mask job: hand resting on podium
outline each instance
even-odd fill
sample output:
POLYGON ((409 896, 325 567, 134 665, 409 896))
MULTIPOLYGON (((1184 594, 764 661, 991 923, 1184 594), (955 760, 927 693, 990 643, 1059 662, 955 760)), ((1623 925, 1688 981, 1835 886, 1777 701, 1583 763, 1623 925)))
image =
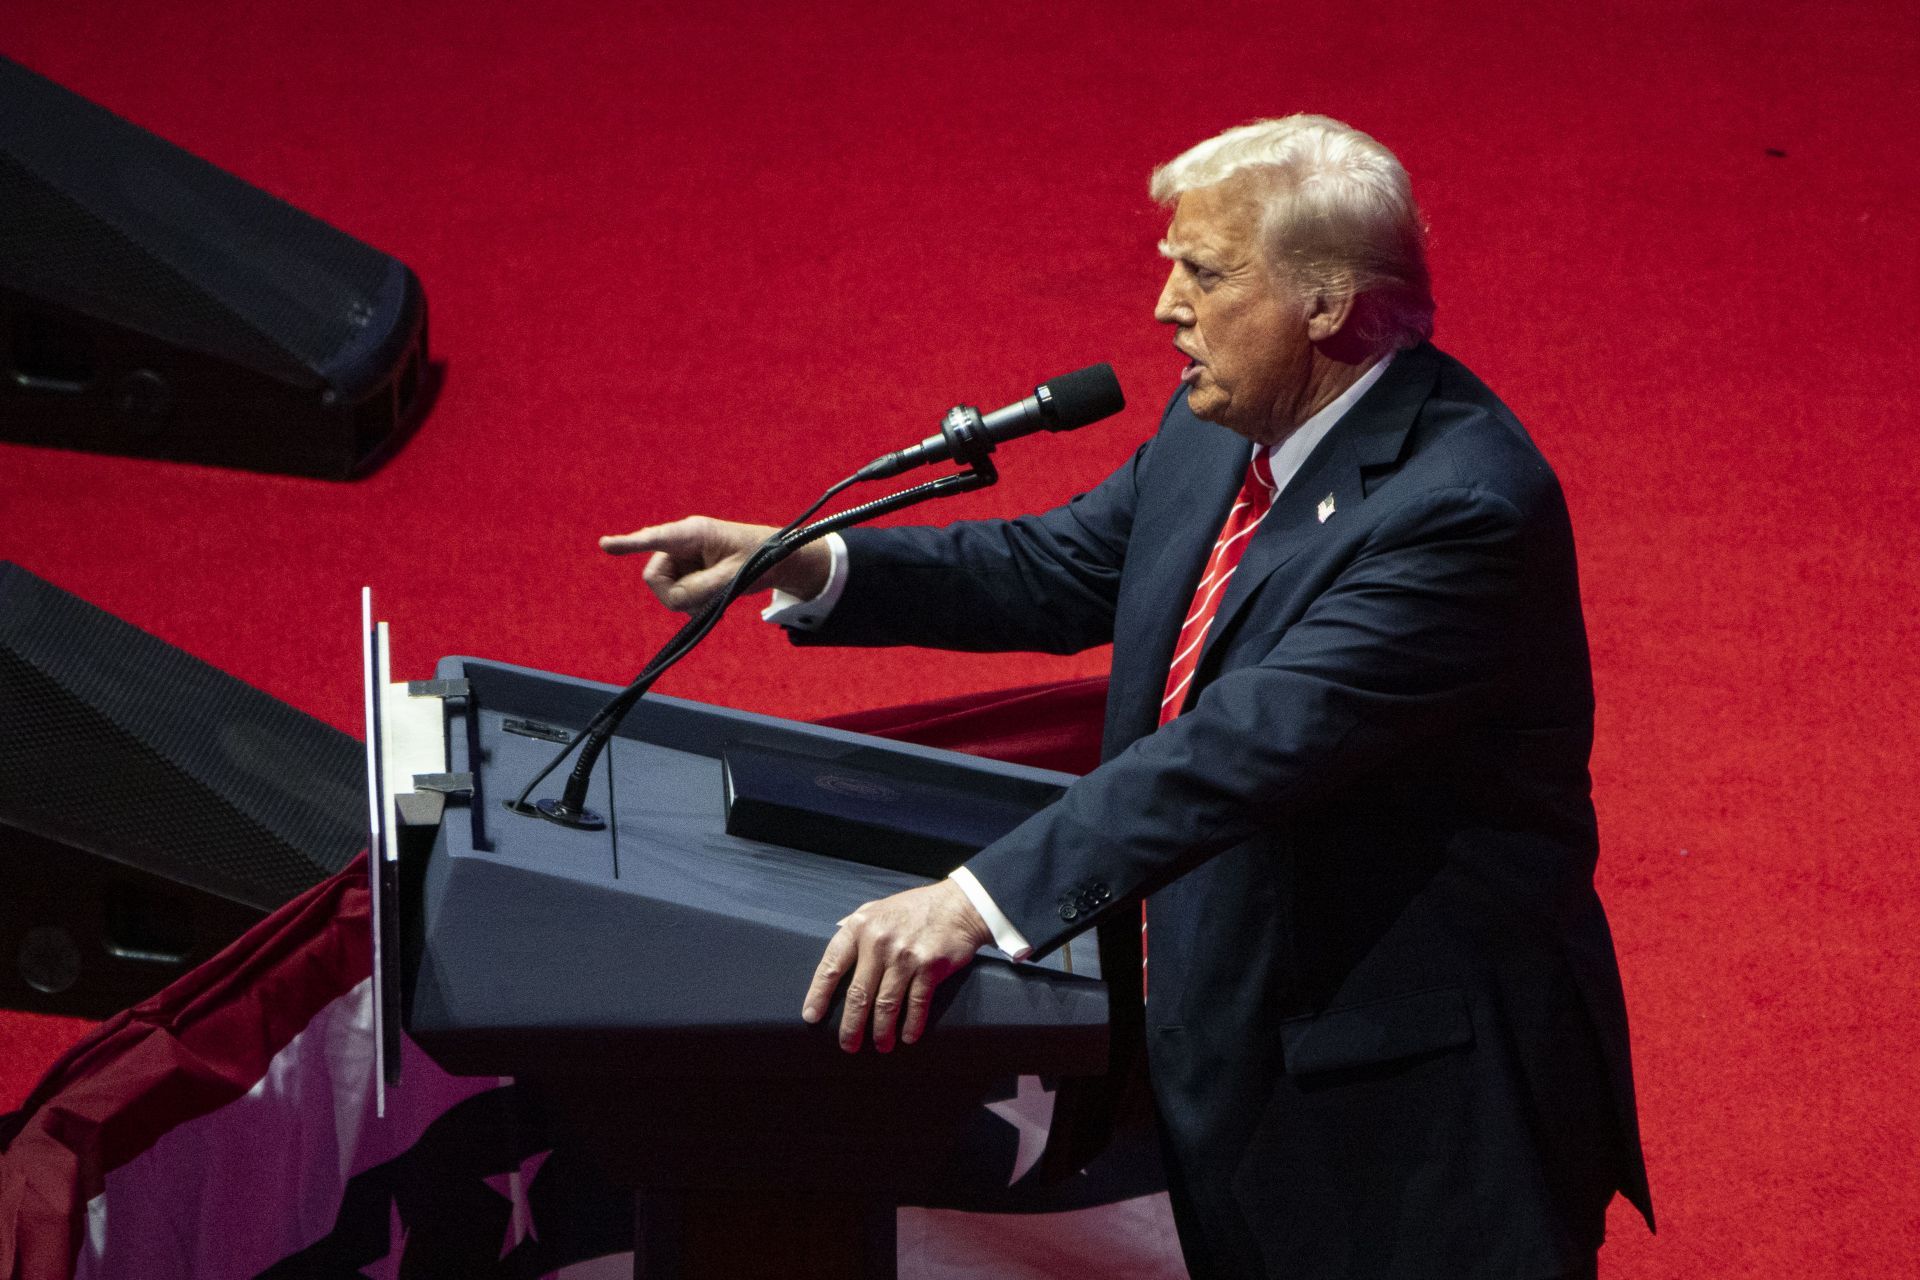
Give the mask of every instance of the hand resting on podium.
POLYGON ((938 984, 970 963, 978 949, 992 941, 988 927, 961 889, 949 879, 863 905, 842 920, 815 973, 801 1013, 808 1023, 821 1022, 841 981, 851 973, 839 1035, 840 1046, 849 1053, 859 1051, 870 1012, 874 1049, 889 1053, 897 1040, 912 1045, 924 1033, 933 994, 938 984))

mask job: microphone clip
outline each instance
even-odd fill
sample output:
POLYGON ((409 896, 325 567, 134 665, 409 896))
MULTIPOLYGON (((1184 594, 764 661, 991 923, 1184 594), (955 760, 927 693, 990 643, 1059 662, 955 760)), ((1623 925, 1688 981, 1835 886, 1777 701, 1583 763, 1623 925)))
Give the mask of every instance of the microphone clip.
POLYGON ((855 474, 859 482, 887 479, 935 461, 950 459, 974 470, 992 470, 988 457, 995 449, 996 441, 984 416, 972 405, 956 405, 942 418, 940 435, 930 436, 916 445, 877 457, 855 474))
POLYGON ((995 441, 987 431, 982 415, 975 407, 968 405, 955 405, 942 419, 941 430, 953 460, 977 468, 986 463, 988 455, 995 450, 995 441))

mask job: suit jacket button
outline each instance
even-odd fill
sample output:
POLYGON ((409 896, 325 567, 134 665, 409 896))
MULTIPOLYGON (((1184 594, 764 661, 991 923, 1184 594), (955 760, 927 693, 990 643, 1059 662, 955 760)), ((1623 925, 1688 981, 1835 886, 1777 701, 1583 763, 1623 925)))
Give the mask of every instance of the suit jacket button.
POLYGON ((1079 911, 1075 904, 1068 902, 1060 904, 1059 913, 1062 920, 1070 922, 1077 918, 1079 911))

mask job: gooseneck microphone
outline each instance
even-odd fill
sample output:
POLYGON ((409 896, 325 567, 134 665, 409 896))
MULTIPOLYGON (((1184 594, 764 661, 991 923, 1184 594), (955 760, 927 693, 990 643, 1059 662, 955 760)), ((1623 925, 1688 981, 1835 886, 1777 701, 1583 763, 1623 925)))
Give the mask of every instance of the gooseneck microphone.
POLYGON ((1060 432, 1083 427, 1119 412, 1126 403, 1111 364, 1102 362, 1040 384, 1031 396, 984 415, 971 406, 961 405, 950 410, 943 421, 941 433, 912 446, 876 458, 856 474, 860 481, 888 478, 922 465, 949 459, 967 463, 980 463, 998 444, 1042 430, 1060 432))

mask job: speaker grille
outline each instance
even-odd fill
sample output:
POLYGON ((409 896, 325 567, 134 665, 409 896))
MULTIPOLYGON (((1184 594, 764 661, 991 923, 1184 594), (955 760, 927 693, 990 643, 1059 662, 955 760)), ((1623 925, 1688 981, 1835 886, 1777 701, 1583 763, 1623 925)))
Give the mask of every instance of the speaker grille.
POLYGON ((264 909, 273 907, 345 865, 366 840, 364 760, 355 740, 11 565, 0 566, 0 820, 90 852, 169 875, 180 882, 264 909))

